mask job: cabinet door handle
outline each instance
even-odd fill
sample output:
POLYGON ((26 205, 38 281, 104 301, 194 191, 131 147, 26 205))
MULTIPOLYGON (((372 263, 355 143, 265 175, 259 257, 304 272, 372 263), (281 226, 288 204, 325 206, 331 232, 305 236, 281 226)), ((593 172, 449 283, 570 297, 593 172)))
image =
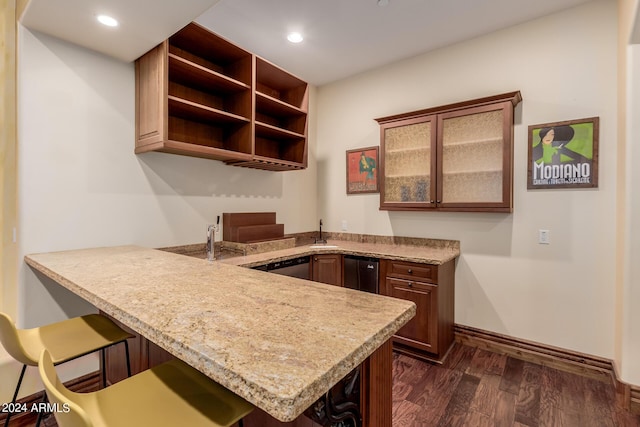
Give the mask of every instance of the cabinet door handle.
POLYGON ((407 270, 408 274, 412 274, 412 269, 409 269, 407 270))
POLYGON ((314 261, 318 261, 318 260, 317 256, 315 259, 314 257, 314 261))
POLYGON ((413 287, 413 282, 409 282, 408 285, 408 287, 411 287, 409 288, 413 287))
POLYGON ((441 202, 441 200, 436 200, 436 203, 440 204, 441 202))

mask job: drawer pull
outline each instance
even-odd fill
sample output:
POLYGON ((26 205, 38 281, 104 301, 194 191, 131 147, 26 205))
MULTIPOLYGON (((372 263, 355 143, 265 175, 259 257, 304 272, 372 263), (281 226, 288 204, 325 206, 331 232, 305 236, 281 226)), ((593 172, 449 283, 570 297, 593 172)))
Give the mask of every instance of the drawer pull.
POLYGON ((413 282, 409 282, 408 285, 408 287, 413 287, 413 282))
POLYGON ((410 267, 407 271, 408 274, 412 274, 413 272, 411 268, 410 267))

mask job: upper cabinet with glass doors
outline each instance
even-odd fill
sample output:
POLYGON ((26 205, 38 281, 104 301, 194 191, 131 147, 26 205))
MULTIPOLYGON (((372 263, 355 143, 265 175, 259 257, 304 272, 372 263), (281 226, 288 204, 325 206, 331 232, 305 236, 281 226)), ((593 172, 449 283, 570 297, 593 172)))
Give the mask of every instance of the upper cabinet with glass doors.
POLYGON ((381 128, 380 181, 380 210, 416 210, 433 209, 447 211, 511 212, 513 208, 513 125, 514 109, 521 100, 520 91, 377 119, 381 128))

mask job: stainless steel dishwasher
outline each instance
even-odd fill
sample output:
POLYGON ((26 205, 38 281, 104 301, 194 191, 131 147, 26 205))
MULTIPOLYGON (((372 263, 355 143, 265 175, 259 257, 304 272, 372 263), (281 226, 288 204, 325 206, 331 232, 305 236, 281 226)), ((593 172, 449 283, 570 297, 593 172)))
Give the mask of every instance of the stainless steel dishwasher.
POLYGON ((277 274, 309 280, 310 278, 310 267, 309 256, 301 257, 270 263, 262 266, 252 267, 255 269, 277 274))
POLYGON ((346 255, 344 257, 344 286, 350 288, 372 293, 379 293, 379 259, 346 255))

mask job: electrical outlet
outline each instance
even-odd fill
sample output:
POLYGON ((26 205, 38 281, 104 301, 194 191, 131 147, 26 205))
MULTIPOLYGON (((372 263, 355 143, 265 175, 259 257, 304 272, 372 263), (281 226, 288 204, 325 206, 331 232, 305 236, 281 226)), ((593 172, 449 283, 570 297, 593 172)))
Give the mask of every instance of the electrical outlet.
POLYGON ((551 231, 547 230, 540 229, 538 233, 538 243, 541 244, 550 244, 550 232, 551 231))
POLYGON ((347 231, 348 229, 348 225, 347 220, 344 220, 344 218, 341 222, 341 230, 343 231, 347 231))

